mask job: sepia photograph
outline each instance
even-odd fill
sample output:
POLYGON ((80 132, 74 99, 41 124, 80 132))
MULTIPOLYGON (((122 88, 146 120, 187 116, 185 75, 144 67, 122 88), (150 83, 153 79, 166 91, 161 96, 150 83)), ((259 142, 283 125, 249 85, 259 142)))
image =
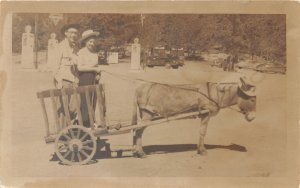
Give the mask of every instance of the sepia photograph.
MULTIPOLYGON (((295 108, 290 103, 289 88, 295 83, 291 82, 288 70, 293 69, 288 62, 288 50, 287 39, 288 31, 287 14, 283 12, 271 13, 207 13, 167 12, 97 13, 88 11, 75 13, 68 12, 44 11, 40 12, 14 11, 6 19, 4 23, 12 28, 1 32, 11 37, 10 42, 11 57, 9 66, 1 64, 0 89, 2 99, 0 111, 1 125, 1 155, 0 186, 6 187, 5 178, 12 177, 60 178, 67 177, 113 178, 173 178, 178 181, 182 178, 276 178, 289 176, 290 146, 289 126, 299 120, 296 110, 296 121, 290 117, 288 111, 295 108)), ((33 183, 26 183, 24 187, 41 187, 33 183)), ((140 187, 158 187, 163 185, 145 185, 140 187)), ((298 109, 298 99, 293 104, 298 109)), ((296 155, 299 147, 294 147, 296 155)), ((86 187, 98 187, 92 184, 86 187)), ((108 187, 117 185, 104 184, 108 187)))

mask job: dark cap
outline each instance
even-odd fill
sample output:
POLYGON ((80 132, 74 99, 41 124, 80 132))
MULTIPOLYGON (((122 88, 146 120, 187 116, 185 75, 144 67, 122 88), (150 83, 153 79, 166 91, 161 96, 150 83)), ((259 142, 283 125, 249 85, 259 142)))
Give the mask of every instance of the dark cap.
POLYGON ((65 31, 69 29, 70 28, 74 28, 78 30, 80 29, 80 25, 78 24, 68 24, 64 26, 63 26, 61 30, 61 32, 64 36, 65 31))

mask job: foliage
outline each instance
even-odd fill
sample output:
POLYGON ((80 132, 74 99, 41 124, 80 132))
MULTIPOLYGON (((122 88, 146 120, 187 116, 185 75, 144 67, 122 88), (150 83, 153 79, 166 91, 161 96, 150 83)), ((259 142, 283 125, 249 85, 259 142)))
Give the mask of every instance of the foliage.
POLYGON ((285 15, 265 15, 261 14, 257 15, 241 14, 144 14, 145 18, 142 27, 140 14, 64 14, 64 19, 55 26, 49 18, 49 14, 13 14, 13 52, 21 52, 21 35, 24 31, 25 25, 29 24, 33 26, 37 23, 37 45, 38 50, 45 50, 47 47, 47 43, 50 33, 54 32, 58 34, 58 39, 62 40, 63 36, 60 32, 61 27, 67 23, 77 23, 81 25, 81 32, 87 29, 92 29, 100 31, 102 39, 101 44, 105 46, 120 46, 124 44, 131 43, 135 37, 139 37, 143 48, 148 48, 160 45, 166 45, 172 47, 183 47, 189 49, 208 50, 216 46, 221 46, 224 51, 228 53, 245 53, 254 56, 262 56, 268 59, 275 59, 278 61, 285 62, 286 56, 286 24, 285 15))

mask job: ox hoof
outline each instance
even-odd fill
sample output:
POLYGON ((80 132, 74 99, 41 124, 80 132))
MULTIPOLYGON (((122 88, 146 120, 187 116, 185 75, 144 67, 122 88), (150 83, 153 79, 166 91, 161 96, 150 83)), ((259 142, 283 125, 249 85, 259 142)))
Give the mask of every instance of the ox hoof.
POLYGON ((145 153, 143 152, 133 152, 133 157, 138 158, 146 158, 147 157, 145 153))
POLYGON ((198 149, 197 152, 197 154, 203 155, 203 156, 207 155, 207 153, 206 149, 198 149))

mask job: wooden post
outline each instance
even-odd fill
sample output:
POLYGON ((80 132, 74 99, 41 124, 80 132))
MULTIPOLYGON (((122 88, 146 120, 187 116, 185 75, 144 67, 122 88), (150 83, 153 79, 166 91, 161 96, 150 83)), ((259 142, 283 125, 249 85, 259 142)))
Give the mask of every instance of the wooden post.
POLYGON ((102 126, 106 126, 106 123, 104 113, 104 99, 102 93, 102 89, 104 89, 100 86, 102 85, 97 85, 96 88, 97 100, 97 104, 99 112, 99 116, 100 120, 102 126))
POLYGON ((50 93, 52 104, 53 114, 54 112, 55 124, 57 125, 55 125, 57 133, 61 130, 60 127, 60 125, 57 112, 58 109, 57 108, 56 99, 55 101, 54 91, 52 90, 51 89, 50 93))
POLYGON ((215 87, 216 87, 217 95, 217 102, 220 106, 221 108, 222 104, 222 101, 220 100, 220 96, 219 92, 220 94, 219 88, 219 84, 216 84, 215 87))
POLYGON ((89 116, 90 126, 93 130, 94 128, 94 123, 93 114, 94 114, 90 99, 90 95, 88 90, 88 86, 85 86, 84 88, 85 92, 85 96, 88 109, 88 114, 89 116))
POLYGON ((67 126, 71 124, 71 121, 69 109, 69 100, 67 94, 66 96, 65 88, 63 88, 61 89, 62 93, 63 107, 65 115, 65 116, 67 119, 67 126))
POLYGON ((44 98, 40 98, 40 100, 42 108, 43 116, 45 124, 46 132, 46 136, 49 136, 50 135, 49 128, 49 124, 46 108, 44 98))
POLYGON ((106 102, 105 89, 105 85, 103 84, 101 84, 102 89, 101 93, 102 91, 103 101, 103 105, 104 115, 106 118, 106 102))

